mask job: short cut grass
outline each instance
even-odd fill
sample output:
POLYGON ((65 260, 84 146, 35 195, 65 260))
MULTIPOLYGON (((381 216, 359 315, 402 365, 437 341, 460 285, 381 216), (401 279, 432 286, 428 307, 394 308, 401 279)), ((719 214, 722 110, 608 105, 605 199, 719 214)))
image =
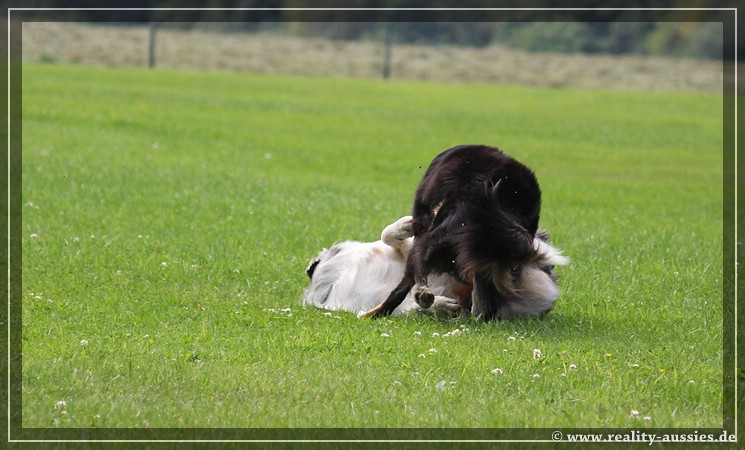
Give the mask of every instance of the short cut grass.
POLYGON ((496 86, 117 69, 28 64, 23 66, 23 299, 23 427, 718 427, 722 425, 722 97, 708 94, 633 93, 496 86), (416 316, 361 321, 352 314, 301 307, 305 263, 322 248, 342 239, 376 240, 384 226, 409 212, 415 188, 431 159, 444 148, 466 142, 498 146, 536 171, 544 195, 541 224, 573 262, 560 270, 562 297, 545 319, 487 323, 416 316))

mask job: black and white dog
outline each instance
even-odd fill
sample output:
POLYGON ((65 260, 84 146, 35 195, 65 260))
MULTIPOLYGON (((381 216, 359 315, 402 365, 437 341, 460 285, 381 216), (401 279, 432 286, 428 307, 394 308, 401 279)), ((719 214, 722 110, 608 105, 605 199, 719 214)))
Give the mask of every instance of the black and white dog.
MULTIPOLYGON (((427 217, 404 217, 385 228, 378 242, 345 241, 323 250, 309 265, 306 271, 311 285, 304 291, 304 304, 332 310, 344 310, 364 315, 397 314, 420 310, 449 314, 473 312, 478 316, 486 299, 479 297, 485 290, 475 283, 490 282, 488 272, 497 270, 490 261, 474 251, 489 252, 487 248, 474 250, 472 246, 505 244, 504 253, 509 255, 521 236, 531 236, 526 248, 520 250, 526 255, 517 261, 509 260, 508 284, 509 290, 500 296, 496 317, 504 319, 542 315, 551 310, 560 293, 553 272, 554 266, 568 264, 569 259, 548 243, 548 235, 537 230, 537 212, 534 231, 526 231, 518 236, 489 237, 491 233, 518 233, 521 229, 513 230, 515 220, 505 216, 509 212, 497 212, 495 222, 483 218, 495 212, 490 207, 505 205, 511 209, 521 209, 514 204, 520 200, 509 196, 500 204, 500 187, 512 188, 517 197, 517 185, 508 178, 519 178, 511 168, 502 181, 497 180, 493 186, 477 178, 469 181, 484 190, 487 204, 476 195, 475 204, 468 207, 462 204, 468 197, 455 201, 444 194, 455 190, 446 179, 438 194, 426 193, 420 184, 414 212, 427 217), (406 282, 414 254, 416 267, 422 264, 423 255, 447 255, 453 266, 434 261, 432 269, 405 290, 401 288, 403 278, 406 282), (471 233, 485 233, 469 246, 464 243, 452 249, 443 249, 451 241, 439 242, 449 236, 457 242, 468 239, 466 230, 471 233), (391 291, 403 293, 399 301, 379 304, 391 291), (426 234, 433 229, 439 231, 439 241, 426 234), (432 295, 428 302, 422 301, 422 291, 432 295), (444 223, 460 225, 454 229, 445 228, 444 223), (422 241, 433 247, 417 249, 422 241), (458 271, 458 263, 469 270, 458 271), (483 224, 472 223, 471 220, 483 220, 483 224), (469 252, 459 258, 458 251, 469 252), (419 236, 414 238, 419 226, 419 236), (484 209, 474 212, 475 207, 484 209)), ((433 180, 430 167, 424 180, 433 180)), ((487 153, 494 153, 495 149, 485 148, 487 153)), ((431 165, 436 166, 440 155, 431 165)))
POLYGON ((482 320, 509 319, 524 316, 541 316, 551 310, 559 294, 552 272, 553 266, 569 262, 559 252, 548 244, 546 237, 537 231, 541 204, 541 192, 535 176, 529 168, 496 148, 485 146, 465 145, 451 148, 438 155, 431 163, 417 189, 412 216, 413 241, 401 280, 383 302, 363 315, 371 317, 391 314, 415 289, 414 301, 425 309, 434 304, 436 294, 430 285, 430 275, 446 275, 473 288, 469 304, 465 305, 473 315, 482 320))

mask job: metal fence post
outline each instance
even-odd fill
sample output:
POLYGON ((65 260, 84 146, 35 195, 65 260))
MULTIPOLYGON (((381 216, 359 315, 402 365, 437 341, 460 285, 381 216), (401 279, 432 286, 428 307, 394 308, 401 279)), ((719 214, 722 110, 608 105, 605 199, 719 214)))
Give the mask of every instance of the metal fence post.
POLYGON ((385 28, 385 49, 383 69, 383 78, 387 80, 390 78, 391 72, 391 56, 392 50, 393 32, 392 27, 393 27, 391 22, 387 22, 385 28))
POLYGON ((156 38, 156 24, 153 22, 149 22, 149 52, 148 67, 151 69, 155 67, 156 63, 156 52, 155 48, 156 38))

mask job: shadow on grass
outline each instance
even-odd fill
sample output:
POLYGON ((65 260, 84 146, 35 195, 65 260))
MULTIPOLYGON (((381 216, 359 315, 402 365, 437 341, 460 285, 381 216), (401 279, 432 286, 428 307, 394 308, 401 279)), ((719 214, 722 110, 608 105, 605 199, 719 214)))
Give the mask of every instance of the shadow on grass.
MULTIPOLYGON (((422 313, 418 313, 374 319, 360 318, 360 326, 366 323, 380 325, 381 329, 387 327, 395 327, 397 322, 403 325, 414 325, 418 327, 445 329, 451 329, 463 326, 477 333, 493 335, 500 338, 516 334, 558 341, 593 340, 606 340, 614 336, 619 336, 628 331, 628 325, 608 317, 593 315, 586 313, 571 313, 555 310, 543 317, 532 317, 513 320, 507 320, 486 322, 478 320, 473 316, 465 314, 455 317, 422 313)), ((348 314, 343 312, 335 312, 335 314, 348 314)), ((324 310, 319 310, 320 314, 324 314, 324 310)))

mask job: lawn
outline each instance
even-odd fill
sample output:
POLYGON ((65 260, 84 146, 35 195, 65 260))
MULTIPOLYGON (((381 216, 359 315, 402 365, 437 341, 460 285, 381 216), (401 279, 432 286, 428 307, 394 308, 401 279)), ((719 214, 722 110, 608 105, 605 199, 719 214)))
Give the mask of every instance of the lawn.
POLYGON ((722 427, 722 405, 722 99, 719 95, 550 89, 488 85, 342 79, 28 64, 23 67, 22 268, 23 426, 100 428, 181 427, 348 427, 559 428, 722 427), (376 240, 383 227, 409 212, 417 183, 432 158, 447 147, 466 142, 496 145, 535 170, 543 191, 542 225, 573 262, 560 270, 562 297, 545 319, 490 323, 414 316, 370 320, 301 306, 307 260, 339 239, 376 240))

